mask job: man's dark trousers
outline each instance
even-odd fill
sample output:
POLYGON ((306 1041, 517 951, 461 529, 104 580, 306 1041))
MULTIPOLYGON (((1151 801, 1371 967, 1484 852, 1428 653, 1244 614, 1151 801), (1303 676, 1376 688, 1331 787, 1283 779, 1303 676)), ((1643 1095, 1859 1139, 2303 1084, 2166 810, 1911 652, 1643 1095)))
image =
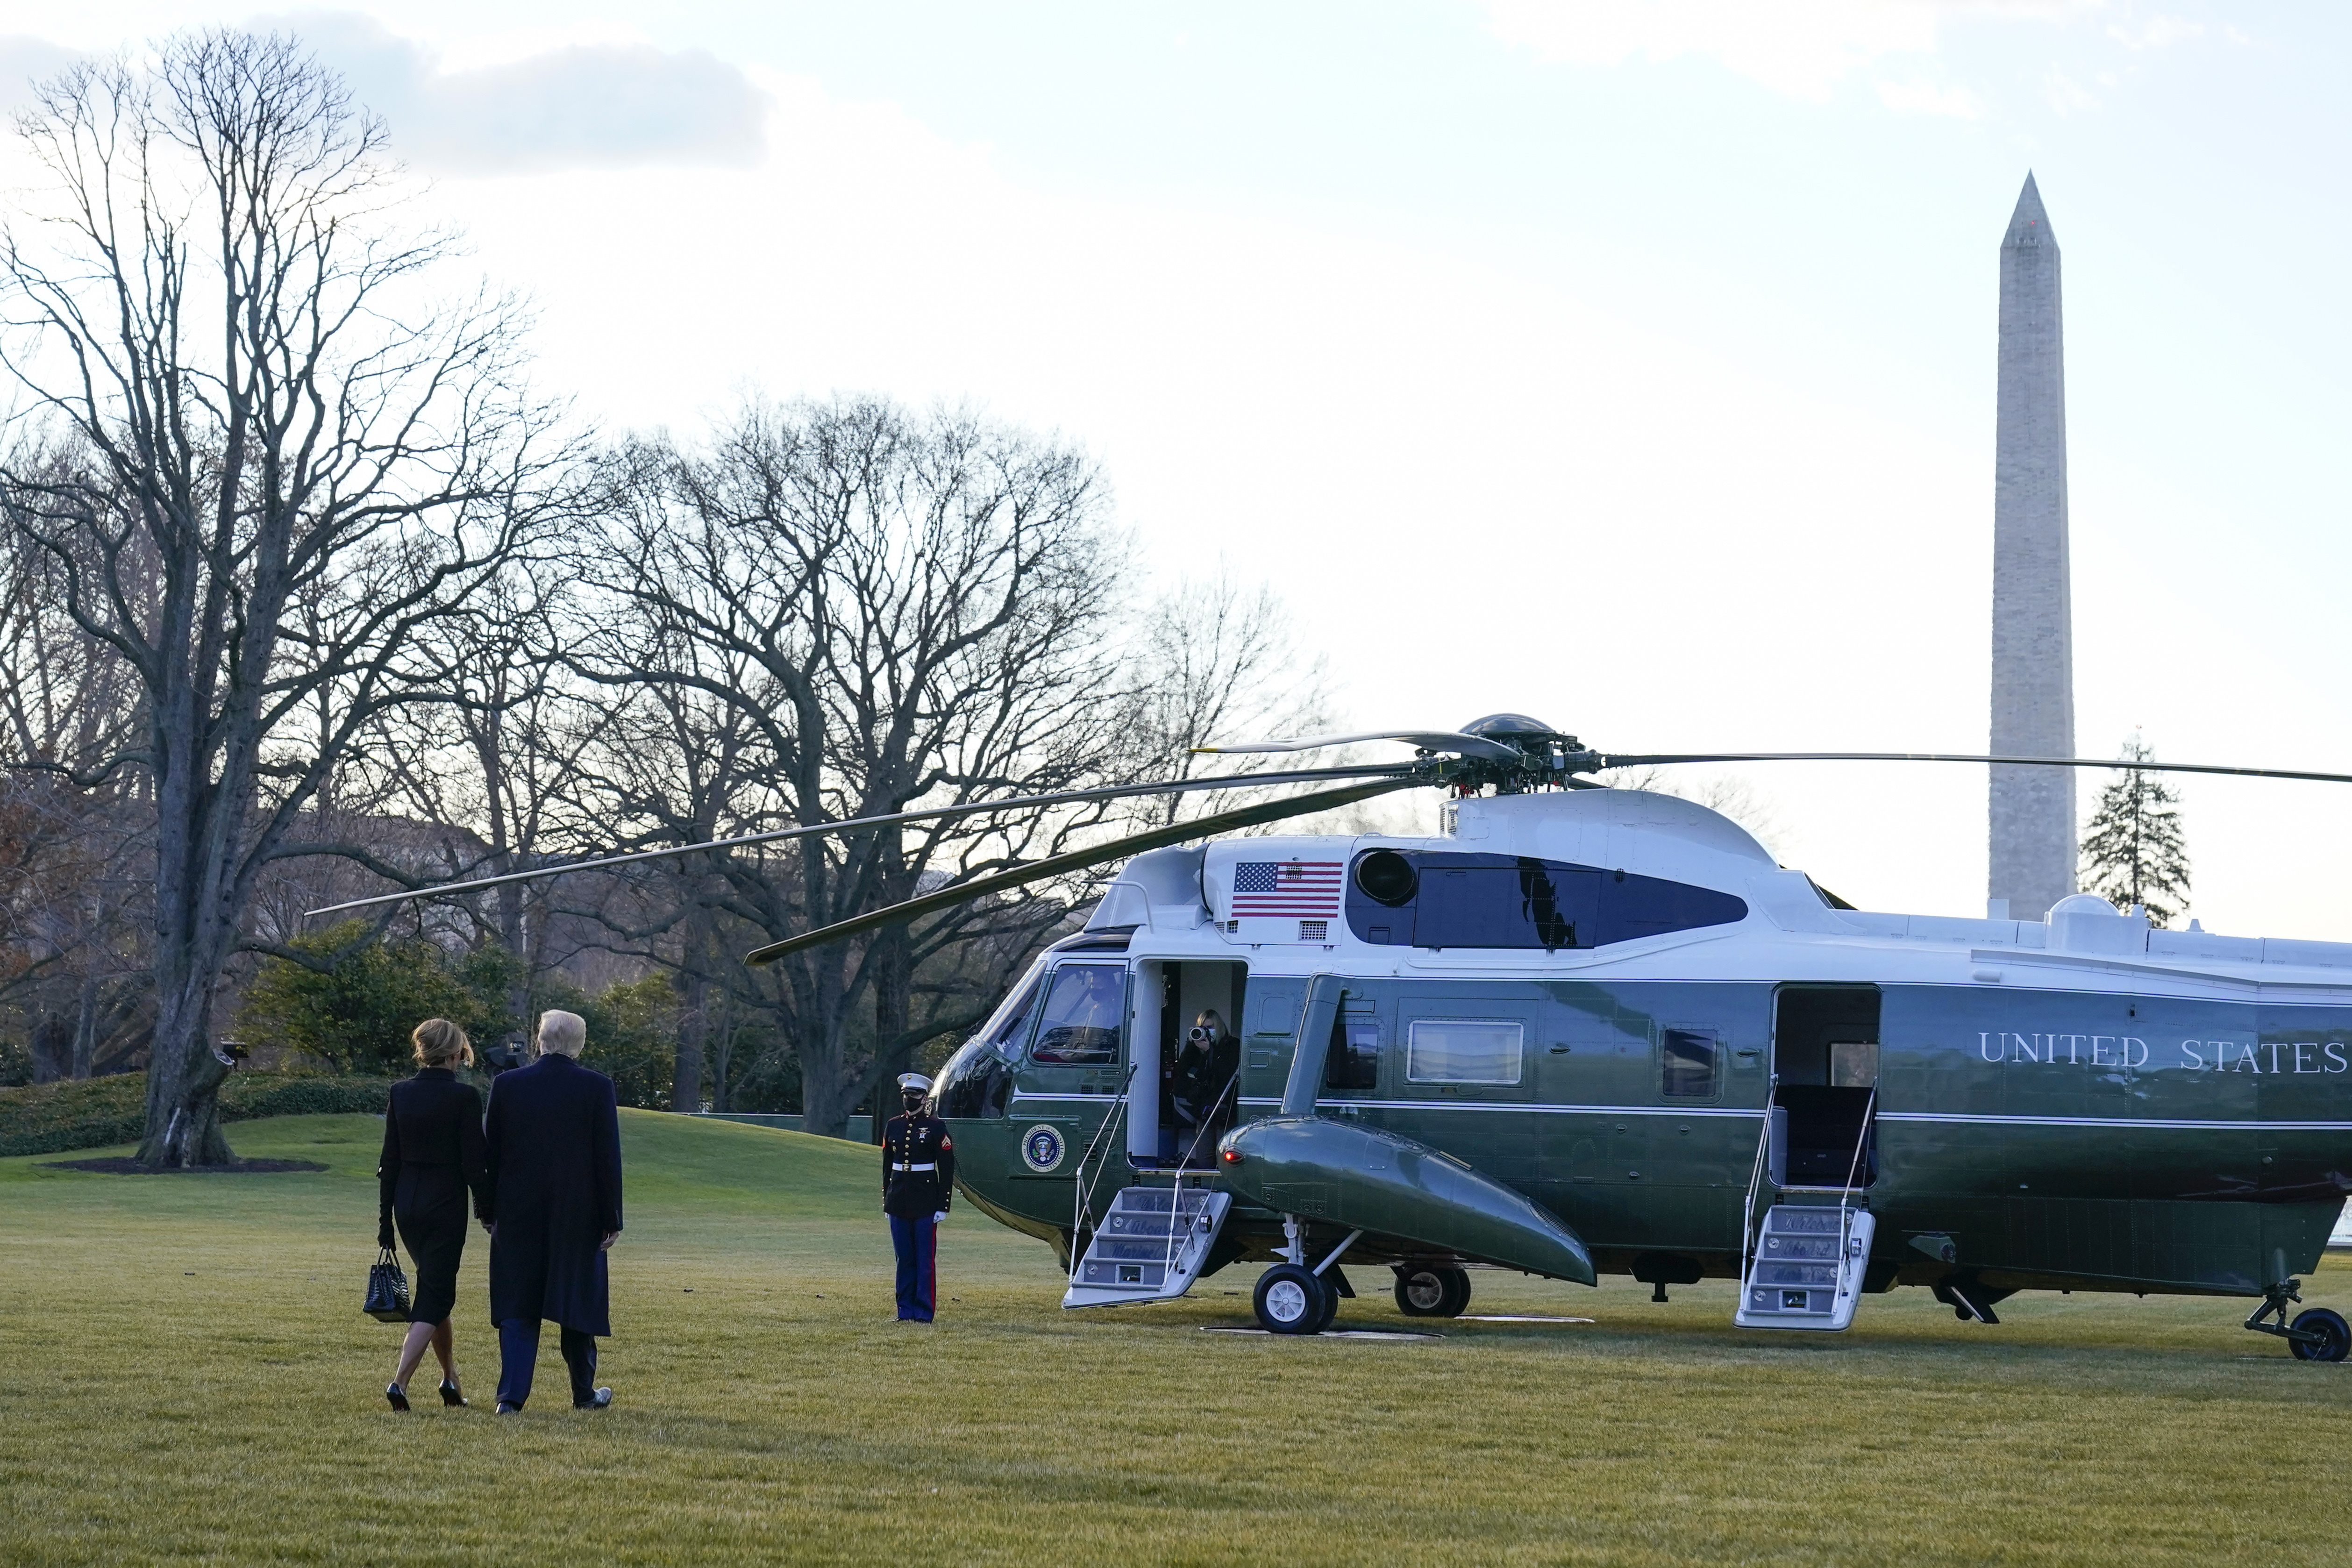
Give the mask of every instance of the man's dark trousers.
MULTIPOLYGON (((520 1408, 525 1404, 532 1389, 541 1330, 541 1320, 504 1320, 498 1324, 502 1364, 497 1396, 499 1403, 520 1408)), ((569 1372, 573 1403, 580 1405, 594 1399, 597 1353, 596 1336, 562 1326, 559 1345, 569 1372)))
POLYGON ((888 1217, 897 1259, 897 1299, 898 1318, 903 1321, 933 1321, 936 1307, 936 1268, 937 1226, 930 1214, 913 1218, 892 1214, 888 1217))

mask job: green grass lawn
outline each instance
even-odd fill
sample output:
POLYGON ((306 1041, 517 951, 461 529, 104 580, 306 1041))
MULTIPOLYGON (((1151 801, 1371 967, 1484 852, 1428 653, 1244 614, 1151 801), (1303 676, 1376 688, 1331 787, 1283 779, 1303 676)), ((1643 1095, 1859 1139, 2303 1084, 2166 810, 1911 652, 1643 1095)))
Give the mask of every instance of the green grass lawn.
MULTIPOLYGON (((2341 1562, 2352 1557, 2352 1368, 2307 1365, 2237 1326, 2246 1304, 2213 1300, 2017 1297, 1998 1329, 1961 1324, 1918 1289, 1866 1300, 1852 1333, 1820 1337, 1736 1331, 1727 1285, 1677 1289, 1664 1307, 1624 1279, 1591 1290, 1481 1272, 1473 1310, 1586 1314, 1591 1325, 1449 1324, 1436 1342, 1303 1341, 1199 1332, 1247 1321, 1252 1268, 1234 1268, 1173 1306, 1065 1315, 1048 1251, 960 1207, 943 1237, 941 1321, 897 1324, 871 1152, 802 1135, 625 1111, 629 1229, 614 1254, 610 1413, 571 1412, 550 1333, 534 1407, 518 1421, 487 1414, 497 1367, 478 1231, 460 1283, 459 1357, 476 1408, 393 1416, 381 1402, 399 1332, 357 1311, 374 1238, 374 1118, 283 1117, 231 1129, 241 1155, 325 1162, 323 1174, 124 1177, 45 1171, 40 1155, 0 1164, 0 1563, 676 1563, 714 1561, 1064 1563, 1879 1563, 2341 1562)), ((1402 1328, 1376 1270, 1339 1325, 1402 1328)), ((2352 1306, 2352 1270, 2330 1267, 2306 1296, 2352 1306)))

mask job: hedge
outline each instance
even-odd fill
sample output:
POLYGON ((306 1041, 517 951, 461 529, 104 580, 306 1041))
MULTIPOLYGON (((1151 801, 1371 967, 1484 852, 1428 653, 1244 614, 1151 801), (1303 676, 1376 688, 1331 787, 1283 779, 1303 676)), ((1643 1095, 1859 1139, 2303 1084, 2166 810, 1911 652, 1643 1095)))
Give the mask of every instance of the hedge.
MULTIPOLYGON (((145 1074, 135 1073, 0 1090, 0 1156, 26 1155, 135 1142, 144 1129, 145 1074)), ((385 1078, 302 1076, 239 1071, 225 1081, 219 1097, 225 1122, 282 1115, 383 1112, 391 1081, 385 1078)))

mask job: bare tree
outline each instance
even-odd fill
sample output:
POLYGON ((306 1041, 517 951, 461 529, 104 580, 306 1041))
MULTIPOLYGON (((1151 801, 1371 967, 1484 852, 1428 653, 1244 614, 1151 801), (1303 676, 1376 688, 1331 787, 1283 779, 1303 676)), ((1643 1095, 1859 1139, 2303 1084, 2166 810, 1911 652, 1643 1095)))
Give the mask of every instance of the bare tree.
POLYGON ((157 1007, 141 1158, 152 1165, 213 1163, 230 1158, 218 1125, 210 1015, 257 879, 274 860, 328 848, 291 835, 351 746, 391 707, 433 697, 444 676, 420 630, 451 614, 518 548, 560 450, 520 382, 518 309, 504 298, 433 300, 424 284, 452 242, 396 217, 397 170, 384 160, 382 123, 355 108, 341 80, 285 37, 218 30, 172 38, 148 61, 79 65, 44 85, 16 127, 49 179, 33 216, 0 238, 1 360, 28 395, 0 470, 7 522, 58 564, 72 622, 123 661, 145 720, 135 743, 67 776, 85 787, 142 773, 155 803, 152 976, 157 1007), (152 573, 152 596, 141 599, 128 574, 152 573))
MULTIPOLYGON (((1103 776, 1125 708, 1113 623, 1122 558, 1099 473, 1081 453, 955 412, 917 416, 879 402, 749 408, 700 452, 639 451, 630 465, 635 500, 619 513, 597 569, 600 636, 583 646, 582 670, 641 704, 649 691, 693 696, 698 739, 680 734, 671 754, 706 764, 664 793, 625 802, 641 834, 674 838, 828 821, 1073 786, 1103 776)), ((869 940, 814 950, 735 980, 798 1053, 808 1127, 838 1134, 850 1110, 927 1040, 978 1020, 995 981, 962 975, 958 960, 980 944, 1029 942, 1069 906, 1044 889, 869 940)), ((718 924, 730 942, 770 940, 842 920, 1045 852, 1102 817, 1100 812, 1044 817, 1013 813, 924 827, 805 838, 775 854, 735 850, 710 858, 718 924)))
MULTIPOLYGON (((1213 577, 1181 580, 1150 605, 1136 638, 1129 671, 1133 704, 1121 728, 1137 777, 1190 778, 1200 772, 1203 758, 1195 749, 1214 742, 1312 734, 1329 726, 1331 700, 1327 662, 1297 648, 1286 605, 1266 585, 1245 590, 1222 564, 1213 577)), ((1135 813, 1147 825, 1173 824, 1185 814, 1228 810, 1256 797, 1249 792, 1214 796, 1174 795, 1147 797, 1135 813)), ((1216 771, 1233 773, 1297 765, 1298 758, 1282 752, 1219 756, 1216 771)), ((1336 752, 1317 762, 1352 760, 1336 752)))

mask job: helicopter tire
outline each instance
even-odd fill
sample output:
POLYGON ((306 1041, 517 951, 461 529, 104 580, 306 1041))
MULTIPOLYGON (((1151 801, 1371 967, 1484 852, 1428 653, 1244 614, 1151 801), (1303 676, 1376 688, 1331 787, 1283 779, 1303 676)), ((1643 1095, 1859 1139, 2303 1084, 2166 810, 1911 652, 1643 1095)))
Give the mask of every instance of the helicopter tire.
POLYGON ((2315 1363, 2341 1363, 2352 1352, 2352 1327, 2342 1315, 2329 1309, 2315 1308, 2303 1312, 2294 1319, 2292 1326, 2297 1331, 2324 1336, 2322 1342, 2315 1343, 2299 1340, 2290 1341, 2290 1347, 2294 1358, 2315 1363))
POLYGON ((1397 1271, 1394 1290, 1395 1302, 1400 1312, 1407 1317, 1434 1317, 1447 1315, 1445 1308, 1453 1294, 1446 1281, 1446 1270, 1436 1267, 1413 1265, 1400 1268, 1397 1271))
POLYGON ((1319 1331, 1332 1308, 1332 1293, 1310 1269, 1297 1264, 1281 1263, 1266 1269, 1260 1277, 1253 1294, 1253 1308, 1260 1326, 1275 1334, 1312 1334, 1319 1331))
POLYGON ((1313 1331, 1319 1333, 1328 1329, 1335 1320, 1340 1299, 1339 1292, 1328 1279, 1318 1279, 1318 1283, 1322 1287, 1323 1305, 1313 1331))
POLYGON ((1457 1317, 1465 1310, 1470 1295, 1470 1283, 1465 1271, 1454 1267, 1430 1265, 1411 1265, 1398 1269, 1394 1297, 1400 1312, 1410 1317, 1457 1317))

